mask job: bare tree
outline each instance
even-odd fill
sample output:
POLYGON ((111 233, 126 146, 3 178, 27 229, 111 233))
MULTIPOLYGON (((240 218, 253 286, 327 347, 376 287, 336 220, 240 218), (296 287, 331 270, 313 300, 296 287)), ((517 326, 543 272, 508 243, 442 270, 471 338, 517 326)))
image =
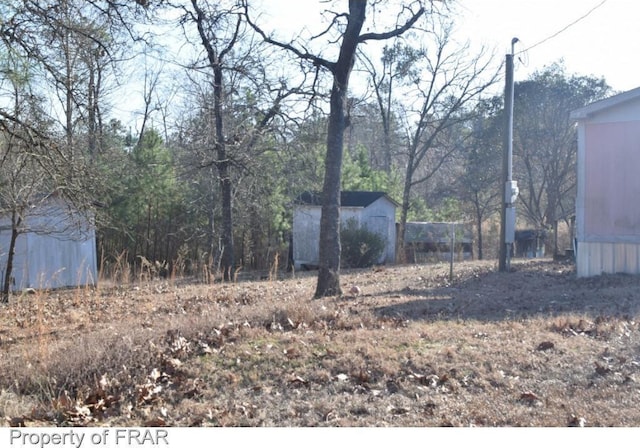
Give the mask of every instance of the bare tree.
POLYGON ((45 123, 38 99, 30 90, 30 79, 28 67, 20 63, 20 58, 8 52, 8 64, 1 67, 4 81, 8 86, 3 85, 2 96, 12 107, 5 109, 0 107, 0 230, 11 231, 8 247, 0 249, 7 251, 1 258, 6 258, 0 301, 8 301, 10 291, 16 243, 19 236, 28 231, 27 220, 38 208, 38 202, 45 200, 48 195, 63 186, 57 182, 62 179, 58 167, 65 164, 64 153, 60 151, 58 145, 48 137, 45 123))
POLYGON ((403 124, 406 146, 401 155, 405 170, 398 237, 400 256, 404 253, 404 229, 408 217, 413 188, 427 182, 437 173, 456 151, 464 147, 465 134, 457 131, 458 127, 468 121, 473 112, 472 103, 497 80, 498 71, 491 72, 491 60, 482 52, 475 56, 469 56, 469 45, 453 48, 452 26, 443 15, 431 15, 424 37, 431 39, 422 48, 410 49, 394 48, 395 54, 387 54, 387 59, 397 58, 396 66, 402 75, 399 79, 398 86, 393 94, 396 98, 401 95, 405 101, 396 101, 396 113, 403 124), (414 101, 406 100, 414 97, 414 101))
POLYGON ((381 68, 363 52, 362 57, 372 90, 379 117, 382 123, 384 152, 383 157, 383 169, 390 174, 393 161, 394 150, 397 145, 394 124, 397 126, 395 117, 397 105, 395 96, 396 90, 396 83, 402 83, 414 75, 414 62, 420 56, 419 51, 398 41, 391 46, 384 46, 380 61, 381 68))
POLYGON ((34 138, 33 133, 19 123, 0 120, 0 156, 2 160, 0 167, 0 175, 4 181, 0 192, 0 230, 10 230, 9 247, 2 247, 6 251, 1 258, 6 259, 1 295, 1 301, 7 301, 10 292, 16 244, 18 237, 29 230, 26 224, 28 220, 38 208, 38 203, 46 198, 45 192, 52 187, 45 179, 39 158, 43 156, 35 156, 32 152, 35 146, 41 146, 41 142, 34 138))
MULTIPOLYGON (((231 1, 213 6, 197 0, 191 0, 189 7, 181 6, 181 21, 186 39, 196 48, 200 48, 201 55, 185 66, 189 78, 195 90, 195 102, 199 106, 190 112, 187 125, 191 149, 200 155, 197 165, 204 170, 213 167, 217 176, 221 217, 216 261, 225 278, 230 280, 238 263, 238 256, 234 240, 235 218, 234 200, 243 175, 251 170, 251 166, 260 155, 262 138, 274 122, 284 115, 285 105, 288 99, 302 92, 300 88, 283 78, 274 78, 269 66, 274 60, 264 51, 270 49, 255 38, 255 34, 245 21, 241 9, 231 1)), ((209 250, 213 254, 214 238, 214 191, 208 191, 207 198, 210 207, 207 229, 209 250)))
POLYGON ((480 102, 477 108, 477 116, 472 122, 470 131, 471 135, 464 151, 460 155, 463 171, 457 178, 456 186, 476 228, 477 253, 478 259, 484 259, 484 231, 483 226, 486 220, 500 210, 501 198, 500 193, 502 158, 503 107, 499 97, 480 102))
POLYGON ((225 81, 226 59, 231 53, 238 42, 242 29, 242 18, 233 8, 229 9, 205 6, 197 0, 191 0, 191 11, 184 6, 185 20, 194 24, 202 45, 205 50, 207 67, 211 72, 212 77, 213 101, 212 115, 214 128, 212 142, 216 156, 213 164, 216 168, 220 186, 222 206, 221 250, 220 261, 220 266, 226 279, 230 279, 235 265, 235 259, 233 233, 232 198, 231 161, 228 154, 223 111, 225 88, 225 81))
MULTIPOLYGON (((519 204, 522 204, 521 212, 526 222, 538 229, 556 230, 557 221, 562 220, 568 222, 574 211, 577 143, 573 124, 569 118, 569 112, 606 96, 610 89, 603 79, 585 76, 567 75, 561 64, 554 64, 534 74, 528 80, 516 83, 515 90, 514 121, 514 178, 518 179, 520 186, 519 204)), ((554 254, 558 248, 554 245, 554 254)))
POLYGON ((348 12, 334 13, 332 23, 318 37, 326 35, 336 28, 340 30, 340 38, 334 42, 340 41, 338 56, 334 62, 305 50, 304 43, 282 42, 271 37, 249 18, 248 3, 244 2, 248 21, 267 43, 283 49, 312 64, 316 67, 325 69, 332 75, 333 81, 330 97, 330 108, 327 135, 327 148, 322 196, 322 207, 320 229, 319 258, 319 271, 315 298, 341 294, 340 280, 339 276, 341 251, 339 235, 340 221, 340 191, 341 169, 344 141, 344 132, 349 123, 346 113, 350 76, 355 62, 358 45, 371 40, 385 40, 401 35, 412 27, 424 13, 425 9, 420 3, 415 4, 415 11, 407 7, 408 17, 405 22, 386 32, 376 33, 372 32, 361 33, 366 19, 367 1, 357 0, 350 0, 348 4, 348 12))
POLYGON ((40 88, 52 107, 52 118, 59 122, 64 132, 68 149, 73 148, 82 134, 82 145, 87 144, 89 153, 94 155, 98 144, 106 92, 106 76, 109 71, 113 72, 116 62, 116 55, 122 51, 123 42, 119 41, 103 10, 88 2, 75 0, 65 0, 56 2, 27 0, 23 2, 12 2, 10 9, 14 17, 2 24, 4 42, 21 53, 41 68, 39 81, 44 81, 40 88))
POLYGON ((101 179, 95 175, 93 164, 102 144, 105 110, 108 106, 108 78, 114 83, 121 53, 125 52, 126 46, 123 38, 124 14, 131 7, 116 4, 107 1, 53 0, 11 0, 2 6, 5 19, 0 24, 0 38, 3 48, 29 62, 34 69, 31 74, 31 93, 40 97, 47 110, 51 133, 64 136, 64 143, 57 142, 58 150, 65 153, 65 163, 60 166, 62 172, 58 176, 66 177, 67 188, 80 206, 80 197, 88 207, 94 201, 90 193, 100 189, 101 179))

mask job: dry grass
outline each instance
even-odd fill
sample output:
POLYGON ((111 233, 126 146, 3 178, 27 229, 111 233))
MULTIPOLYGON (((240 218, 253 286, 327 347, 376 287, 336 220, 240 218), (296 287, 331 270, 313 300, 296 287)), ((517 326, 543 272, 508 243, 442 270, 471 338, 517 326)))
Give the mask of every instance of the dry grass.
POLYGON ((15 297, 0 310, 0 416, 7 425, 254 426, 640 426, 640 408, 635 406, 640 390, 639 277, 619 275, 576 280, 572 266, 548 261, 513 261, 514 273, 496 273, 494 263, 468 262, 456 265, 454 281, 449 281, 449 265, 405 266, 342 272, 343 286, 358 285, 360 295, 311 300, 316 282, 313 274, 278 280, 272 271, 267 280, 207 285, 177 281, 140 283, 92 290, 58 291, 15 297))

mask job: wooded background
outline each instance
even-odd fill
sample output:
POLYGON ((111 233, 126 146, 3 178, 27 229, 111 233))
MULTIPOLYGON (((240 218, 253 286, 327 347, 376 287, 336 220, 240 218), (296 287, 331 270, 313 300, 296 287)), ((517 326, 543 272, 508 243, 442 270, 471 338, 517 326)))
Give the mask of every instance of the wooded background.
MULTIPOLYGON (((338 164, 340 189, 384 191, 400 204, 398 215, 401 245, 403 224, 410 220, 468 222, 474 227, 477 258, 496 257, 500 205, 503 128, 501 55, 471 52, 469 44, 454 38, 456 15, 453 2, 327 2, 325 14, 308 19, 316 28, 293 22, 291 35, 270 27, 268 5, 250 1, 5 0, 0 6, 0 213, 10 216, 15 236, 28 230, 21 225, 34 205, 53 191, 96 216, 99 262, 105 272, 151 265, 160 271, 187 274, 245 269, 270 269, 278 253, 281 267, 286 266, 294 198, 304 191, 322 191, 325 183, 331 95, 342 50, 358 5, 367 12, 348 69, 351 79, 340 109, 344 119, 343 145, 338 164)), ((612 93, 604 79, 568 73, 560 61, 515 84, 513 176, 521 186, 517 206, 519 227, 553 230, 558 222, 568 225, 574 212, 576 139, 569 112, 612 93)))

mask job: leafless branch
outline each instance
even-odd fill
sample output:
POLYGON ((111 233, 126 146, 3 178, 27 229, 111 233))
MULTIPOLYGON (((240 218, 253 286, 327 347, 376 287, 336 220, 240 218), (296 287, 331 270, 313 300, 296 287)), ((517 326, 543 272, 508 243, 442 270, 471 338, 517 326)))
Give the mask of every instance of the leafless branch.
POLYGON ((338 21, 341 18, 348 18, 348 14, 346 13, 337 14, 339 13, 333 13, 334 15, 333 19, 330 24, 326 27, 326 29, 317 35, 316 36, 312 36, 311 39, 316 39, 321 37, 329 32, 338 21))
POLYGON ((332 62, 313 54, 295 47, 291 44, 278 41, 269 36, 256 24, 252 21, 249 15, 248 5, 246 1, 243 2, 244 10, 244 14, 248 24, 262 37, 265 42, 295 54, 299 58, 311 61, 314 65, 323 67, 333 71, 335 64, 332 62))
POLYGON ((360 43, 364 42, 368 40, 384 40, 399 36, 400 35, 411 29, 418 20, 425 12, 424 7, 420 7, 418 11, 403 25, 392 30, 386 32, 378 33, 367 33, 360 35, 359 40, 360 43))

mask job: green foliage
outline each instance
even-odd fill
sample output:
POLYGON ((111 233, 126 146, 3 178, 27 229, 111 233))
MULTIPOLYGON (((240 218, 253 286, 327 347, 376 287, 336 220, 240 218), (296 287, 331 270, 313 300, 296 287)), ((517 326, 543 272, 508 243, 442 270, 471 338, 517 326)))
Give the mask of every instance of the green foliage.
POLYGON ((422 221, 427 222, 434 221, 434 215, 432 211, 428 208, 424 199, 419 197, 412 197, 410 201, 407 219, 409 221, 422 221))
POLYGON ((108 204, 108 224, 101 233, 108 255, 113 256, 126 251, 132 261, 138 254, 150 260, 172 260, 179 246, 181 220, 187 214, 184 188, 178 181, 171 154, 156 131, 148 130, 130 151, 124 145, 124 138, 113 137, 114 142, 120 142, 121 146, 112 148, 103 157, 108 160, 101 172, 110 187, 105 193, 108 204))
POLYGON ((375 264, 382 254, 385 248, 385 240, 379 235, 370 231, 365 227, 360 227, 355 219, 349 219, 341 228, 340 234, 342 249, 341 255, 342 259, 342 265, 346 267, 356 268, 369 267, 375 264))
POLYGON ((32 80, 33 76, 33 67, 29 60, 21 55, 14 52, 9 49, 5 52, 0 49, 0 80, 8 80, 14 87, 19 89, 27 87, 32 80))
POLYGON ((342 190, 371 191, 388 191, 390 184, 390 176, 382 170, 375 170, 371 167, 367 149, 359 144, 352 158, 347 151, 343 159, 341 186, 342 190))
POLYGON ((436 218, 435 221, 446 222, 452 222, 459 221, 462 215, 461 206, 461 201, 452 197, 448 197, 443 199, 439 205, 435 214, 436 218))
POLYGON ((165 214, 169 212, 173 203, 178 199, 176 180, 170 154, 156 131, 150 130, 145 133, 140 142, 128 154, 124 149, 120 149, 119 169, 109 173, 118 189, 114 191, 113 206, 114 217, 125 227, 129 227, 145 220, 150 208, 155 209, 155 213, 165 214))
POLYGON ((152 198, 157 202, 171 202, 173 196, 177 187, 175 174, 170 153, 164 144, 159 134, 153 130, 149 130, 143 135, 140 142, 134 148, 132 152, 132 158, 136 168, 136 176, 134 187, 140 195, 142 200, 147 203, 152 198))
POLYGON ((441 202, 434 208, 429 208, 423 198, 415 197, 411 199, 408 217, 408 221, 437 222, 452 222, 459 221, 463 214, 461 201, 452 197, 443 198, 441 202))

